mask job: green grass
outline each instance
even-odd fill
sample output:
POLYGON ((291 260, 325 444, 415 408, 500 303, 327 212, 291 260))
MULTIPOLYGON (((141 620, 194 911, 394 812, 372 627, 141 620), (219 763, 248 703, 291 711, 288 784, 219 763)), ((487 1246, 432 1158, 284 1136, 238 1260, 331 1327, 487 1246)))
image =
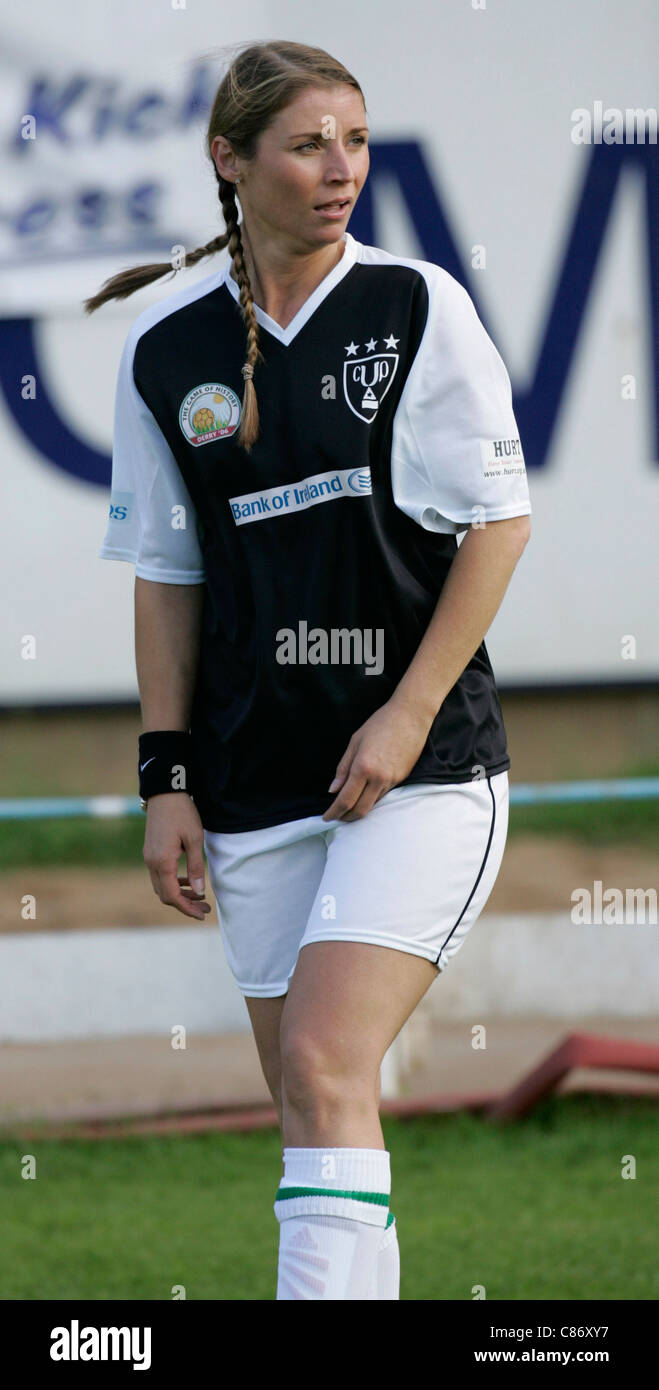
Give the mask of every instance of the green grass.
POLYGON ((650 849, 655 848, 659 842, 659 798, 632 800, 607 800, 599 802, 559 804, 536 806, 511 806, 509 818, 509 839, 521 834, 529 834, 565 836, 589 845, 604 845, 630 843, 650 849))
MULTIPOLYGON (((110 866, 141 865, 144 841, 145 817, 140 815, 98 820, 83 817, 41 818, 33 820, 2 820, 0 839, 0 870, 26 866, 65 865, 110 866)), ((590 803, 510 807, 509 841, 521 834, 564 836, 589 845, 632 844, 654 850, 659 842, 659 798, 632 800, 612 800, 590 803)), ((659 776, 659 763, 646 763, 625 769, 621 777, 659 776)))
MULTIPOLYGON (((11 869, 23 866, 68 865, 108 866, 115 865, 141 865, 144 841, 145 817, 141 815, 100 820, 78 817, 56 819, 42 818, 29 821, 10 820, 2 821, 0 839, 0 869, 11 869)), ((653 850, 659 842, 659 799, 633 801, 607 801, 599 803, 511 807, 508 841, 522 834, 565 836, 589 845, 632 844, 653 850)))
MULTIPOLYGON (((384 1143, 392 1155, 392 1201, 399 1233, 402 1300, 471 1300, 473 1285, 485 1285, 487 1300, 656 1300, 659 1295, 655 1232, 659 1195, 659 1173, 656 1162, 659 1119, 653 1100, 595 1096, 550 1097, 532 1115, 514 1125, 494 1126, 469 1113, 405 1121, 383 1118, 384 1143), (636 1179, 621 1178, 623 1155, 635 1156, 636 1179)), ((72 1142, 1 1137, 0 1178, 4 1192, 0 1300, 97 1299, 171 1300, 173 1286, 184 1284, 188 1299, 246 1301, 275 1299, 278 1228, 272 1206, 281 1170, 279 1133, 272 1131, 72 1142), (36 1157, 36 1180, 20 1176, 26 1153, 36 1157)))
POLYGON ((70 865, 100 867, 116 865, 143 865, 143 851, 146 817, 141 815, 97 820, 83 817, 41 818, 27 821, 9 820, 1 822, 0 847, 0 868, 9 870, 23 866, 70 865))

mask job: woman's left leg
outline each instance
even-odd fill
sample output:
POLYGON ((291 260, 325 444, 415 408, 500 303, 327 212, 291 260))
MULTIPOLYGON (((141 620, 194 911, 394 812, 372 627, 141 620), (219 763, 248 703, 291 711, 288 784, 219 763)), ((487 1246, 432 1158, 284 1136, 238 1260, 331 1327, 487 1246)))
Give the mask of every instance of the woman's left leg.
POLYGON ((285 1170, 274 1205, 280 1228, 277 1299, 374 1300, 398 1297, 398 1252, 394 1229, 388 1230, 391 1183, 389 1161, 379 1120, 380 1068, 385 1052, 439 972, 425 957, 369 943, 333 940, 315 942, 302 946, 283 1010, 280 1030, 282 1122, 285 1170))
MULTIPOLYGON (((246 1002, 264 1075, 277 1109, 281 1130, 282 1124, 280 1044, 280 1032, 281 1016, 286 996, 271 998, 246 997, 246 1002)), ((395 1217, 390 1211, 387 1221, 387 1227, 381 1234, 377 1263, 368 1297, 379 1301, 399 1299, 400 1264, 395 1217)), ((381 1088, 379 1072, 376 1087, 376 1104, 379 1108, 381 1088)), ((282 1161, 281 1178, 285 1176, 282 1146, 282 1161)))
POLYGON ((392 948, 359 942, 331 940, 314 942, 302 947, 283 1008, 280 1029, 282 1128, 284 1146, 321 1147, 384 1148, 378 1112, 380 1068, 385 1053, 440 971, 429 959, 392 948))

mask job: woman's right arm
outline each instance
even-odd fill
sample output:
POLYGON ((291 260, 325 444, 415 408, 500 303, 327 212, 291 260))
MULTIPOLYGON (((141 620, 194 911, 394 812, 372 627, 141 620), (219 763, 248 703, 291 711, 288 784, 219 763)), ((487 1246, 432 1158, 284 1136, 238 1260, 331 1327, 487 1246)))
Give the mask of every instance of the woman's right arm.
MULTIPOLYGON (((144 732, 167 730, 188 731, 198 662, 201 622, 205 584, 165 584, 135 577, 135 656, 144 732)), ((197 810, 190 796, 181 791, 154 795, 148 798, 144 856, 155 892, 163 903, 174 906, 186 915, 202 920, 212 907, 204 900, 203 827, 197 810), (186 857, 188 875, 177 877, 178 861, 183 853, 186 857)))

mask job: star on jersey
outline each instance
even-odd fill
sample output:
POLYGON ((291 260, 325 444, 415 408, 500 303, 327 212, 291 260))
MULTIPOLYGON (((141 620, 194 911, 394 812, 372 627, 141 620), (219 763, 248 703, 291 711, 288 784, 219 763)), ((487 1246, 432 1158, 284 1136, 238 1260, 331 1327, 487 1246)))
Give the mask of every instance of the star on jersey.
POLYGON ((352 342, 345 346, 347 357, 344 363, 343 381, 345 398, 349 407, 360 419, 370 424, 376 417, 380 403, 394 378, 400 356, 395 350, 400 340, 391 334, 382 340, 387 351, 375 351, 378 340, 373 337, 365 342, 366 356, 358 357, 359 344, 352 342))
MULTIPOLYGON (((383 340, 386 348, 395 349, 400 339, 391 335, 383 340)), ((357 352, 359 345, 351 342, 345 349, 349 356, 354 356, 357 352)), ((372 338, 364 344, 369 352, 374 351, 377 340, 372 338)))

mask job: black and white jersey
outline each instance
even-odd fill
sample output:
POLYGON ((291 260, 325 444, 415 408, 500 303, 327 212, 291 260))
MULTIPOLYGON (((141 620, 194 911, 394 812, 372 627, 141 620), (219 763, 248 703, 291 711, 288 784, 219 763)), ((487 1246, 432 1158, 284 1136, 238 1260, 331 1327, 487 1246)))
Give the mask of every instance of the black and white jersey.
MULTIPOLYGON (((237 444, 247 333, 228 256, 218 271, 141 312, 124 342, 116 392, 110 517, 100 557, 130 561, 142 579, 174 584, 205 584, 201 644, 190 725, 197 768, 194 798, 206 830, 245 831, 324 812, 336 796, 327 790, 352 734, 389 699, 416 653, 458 547, 456 536, 472 525, 532 512, 507 370, 465 290, 444 268, 359 243, 346 231, 343 256, 284 329, 256 305, 263 359, 254 369, 260 436, 249 454, 237 444)), ((510 768, 505 729, 489 656, 483 642, 443 702, 417 761, 402 783, 460 783, 510 768)))

